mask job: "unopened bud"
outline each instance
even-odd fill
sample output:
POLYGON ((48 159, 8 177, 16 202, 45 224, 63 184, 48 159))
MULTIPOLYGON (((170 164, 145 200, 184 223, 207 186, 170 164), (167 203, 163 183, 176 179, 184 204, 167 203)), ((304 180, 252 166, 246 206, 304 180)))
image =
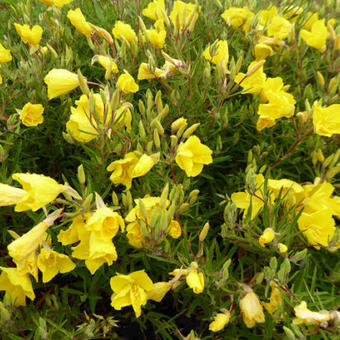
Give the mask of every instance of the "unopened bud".
POLYGON ((265 61, 266 60, 261 60, 258 62, 249 69, 246 75, 248 77, 255 73, 258 70, 264 65, 265 61))
POLYGON ((112 193, 112 201, 114 205, 118 206, 119 204, 119 200, 117 195, 114 190, 112 193))
POLYGON ((337 89, 338 84, 337 83, 337 79, 338 78, 334 77, 330 80, 328 89, 330 96, 334 95, 337 89))
POLYGON ((139 124, 139 134, 142 140, 143 139, 146 137, 146 133, 143 125, 143 123, 140 119, 139 124))
POLYGON ((78 168, 77 176, 79 181, 81 184, 85 184, 86 180, 86 178, 84 170, 82 163, 78 168))
POLYGON ((190 127, 183 133, 183 137, 184 139, 189 137, 198 127, 200 124, 201 123, 198 123, 194 124, 190 127))
POLYGON ((337 35, 336 39, 335 39, 333 47, 334 51, 339 50, 340 50, 340 35, 337 35))
POLYGON ((318 71, 317 74, 318 81, 321 87, 324 88, 325 82, 323 75, 318 71))
POLYGON ((185 118, 181 117, 179 118, 172 123, 171 126, 172 131, 176 131, 180 128, 187 125, 187 120, 185 118))
POLYGON ((204 241, 208 233, 210 226, 208 221, 204 226, 199 235, 199 241, 202 242, 204 241))
POLYGON ((89 96, 90 92, 89 87, 88 87, 86 79, 82 74, 79 68, 77 73, 79 84, 82 91, 85 95, 89 96))
POLYGON ((184 203, 180 206, 179 210, 179 213, 183 213, 183 212, 187 211, 190 206, 189 203, 184 203))
POLYGON ((160 149, 160 140, 159 135, 157 129, 155 129, 153 135, 153 140, 155 145, 157 149, 160 149))
POLYGON ((176 135, 172 135, 170 136, 171 144, 171 148, 173 148, 177 145, 178 139, 176 135))

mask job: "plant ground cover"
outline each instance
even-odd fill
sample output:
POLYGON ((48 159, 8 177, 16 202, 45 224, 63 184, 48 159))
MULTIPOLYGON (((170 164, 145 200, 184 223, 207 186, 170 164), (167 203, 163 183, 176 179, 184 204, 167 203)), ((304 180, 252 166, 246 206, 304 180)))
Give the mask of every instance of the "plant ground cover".
POLYGON ((0 224, 0 309, 0 339, 333 339, 340 339, 340 232, 339 228, 340 210, 339 178, 340 166, 340 2, 335 0, 317 1, 194 0, 190 1, 151 0, 2 0, 0 4, 0 224))

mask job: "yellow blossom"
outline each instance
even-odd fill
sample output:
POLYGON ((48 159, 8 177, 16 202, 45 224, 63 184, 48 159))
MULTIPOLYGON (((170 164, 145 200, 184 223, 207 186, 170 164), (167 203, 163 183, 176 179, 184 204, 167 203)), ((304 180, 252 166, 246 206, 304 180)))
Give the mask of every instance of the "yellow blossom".
POLYGON ((165 5, 164 0, 155 0, 151 2, 150 2, 146 8, 144 10, 143 8, 142 14, 147 17, 155 21, 163 18, 164 17, 163 12, 164 10, 165 12, 165 5))
POLYGON ((311 31, 305 30, 306 29, 301 29, 300 34, 301 38, 305 41, 307 45, 313 47, 317 49, 321 52, 324 52, 326 48, 326 41, 328 36, 328 32, 327 28, 325 24, 325 19, 321 19, 323 20, 318 20, 312 24, 311 31))
POLYGON ((26 306, 26 295, 29 299, 34 300, 35 296, 30 278, 28 274, 19 270, 18 268, 10 268, 0 267, 2 271, 0 278, 0 291, 6 291, 5 296, 10 296, 12 303, 16 306, 26 306))
POLYGON ((235 28, 242 28, 240 27, 246 23, 247 19, 249 19, 254 15, 248 8, 248 7, 239 8, 235 7, 230 7, 222 13, 222 17, 228 25, 232 26, 235 28))
POLYGON ((77 74, 71 72, 65 69, 53 69, 45 76, 44 81, 48 88, 48 98, 51 99, 68 93, 79 86, 79 82, 77 74))
POLYGON ((4 47, 0 42, 0 63, 6 63, 12 60, 12 56, 10 50, 5 48, 4 47))
POLYGON ((125 73, 120 75, 117 82, 117 86, 122 92, 127 93, 134 93, 138 91, 139 90, 139 86, 138 85, 133 78, 126 70, 125 73))
POLYGON ((122 40, 124 39, 129 42, 137 42, 137 38, 136 34, 130 25, 125 23, 121 21, 117 21, 112 31, 114 38, 118 40, 122 40))
POLYGON ((230 317, 230 312, 227 311, 222 313, 218 313, 214 316, 214 320, 209 324, 209 330, 213 332, 217 332, 221 330, 229 323, 230 317))
POLYGON ((204 288, 204 276, 202 272, 198 272, 198 266, 196 262, 192 262, 188 270, 188 272, 186 276, 186 282, 189 287, 193 289, 194 294, 199 294, 203 292, 204 288))
POLYGON ((151 79, 164 77, 162 76, 166 74, 165 73, 162 69, 156 68, 153 71, 152 69, 149 65, 145 63, 141 63, 139 67, 137 78, 138 80, 151 79))
POLYGON ((262 247, 265 247, 265 244, 272 242, 275 236, 275 233, 272 228, 266 228, 261 236, 260 235, 259 242, 262 247))
POLYGON ((172 287, 171 283, 167 282, 157 282, 156 284, 155 282, 152 289, 147 291, 147 297, 148 301, 149 299, 157 302, 160 302, 166 294, 171 288, 172 287))
POLYGON ((268 312, 272 315, 282 304, 282 296, 280 291, 277 287, 277 284, 273 281, 271 281, 270 284, 272 290, 271 293, 270 297, 270 301, 271 302, 267 303, 262 302, 262 304, 268 312))
POLYGON ((132 116, 131 112, 129 108, 123 104, 123 105, 114 111, 114 117, 113 128, 117 130, 120 129, 125 126, 127 132, 131 132, 131 126, 132 116))
POLYGON ((219 65, 224 68, 226 69, 228 62, 229 58, 229 54, 228 43, 226 40, 218 40, 214 49, 216 49, 213 54, 213 56, 211 56, 211 49, 210 45, 204 50, 203 54, 204 58, 214 64, 219 65))
POLYGON ((21 201, 26 194, 26 191, 6 184, 0 183, 0 207, 5 206, 7 206, 16 204, 21 201))
POLYGON ((37 264, 39 269, 43 275, 42 279, 43 283, 49 282, 51 280, 59 273, 65 273, 73 270, 76 266, 67 255, 61 254, 55 251, 43 248, 40 252, 37 264))
POLYGON ((240 303, 240 307, 242 314, 244 322, 248 328, 250 328, 254 327, 256 323, 264 323, 265 321, 265 317, 264 315, 262 306, 258 297, 254 292, 255 291, 251 290, 241 299, 240 303))
POLYGON ((79 235, 83 232, 81 231, 85 229, 86 219, 89 218, 90 214, 85 214, 84 216, 82 215, 77 215, 77 216, 73 218, 72 223, 67 230, 60 230, 58 236, 58 241, 63 245, 67 245, 75 243, 79 241, 80 241, 79 235))
POLYGON ((194 3, 186 3, 182 1, 175 1, 173 7, 172 11, 169 17, 174 26, 179 30, 188 29, 186 30, 192 31, 198 18, 202 6, 199 6, 194 3))
POLYGON ((148 292, 154 288, 154 284, 144 270, 140 270, 129 274, 129 275, 118 274, 110 279, 110 285, 113 292, 111 299, 111 305, 114 309, 119 310, 123 307, 131 305, 134 311, 137 318, 141 315, 141 307, 145 305, 147 301, 148 296, 148 292))
POLYGON ((331 319, 331 313, 327 311, 324 310, 319 312, 314 312, 310 311, 307 307, 307 303, 303 300, 298 306, 294 307, 294 309, 296 317, 293 321, 294 324, 316 325, 325 324, 331 319))
POLYGON ((263 43, 259 43, 255 45, 253 53, 256 59, 256 60, 260 60, 264 59, 269 56, 273 55, 274 53, 273 49, 268 45, 263 43))
POLYGON ((31 127, 32 126, 36 126, 42 123, 44 119, 43 117, 44 107, 40 104, 32 104, 29 102, 25 104, 20 113, 20 118, 22 122, 25 126, 31 127))
POLYGON ((273 37, 277 39, 286 39, 288 36, 292 26, 292 24, 287 20, 283 17, 278 15, 272 18, 268 25, 267 30, 267 34, 269 37, 273 37))
POLYGON ((68 4, 74 0, 40 0, 40 2, 44 3, 46 5, 50 6, 54 5, 59 8, 60 8, 65 5, 68 4))
POLYGON ((40 246, 44 239, 45 233, 48 228, 48 223, 42 222, 35 226, 29 231, 10 243, 7 248, 10 256, 12 257, 18 268, 22 270, 26 267, 26 263, 31 255, 35 253, 36 249, 40 246))
POLYGON ((187 177, 194 177, 200 174, 203 168, 203 165, 207 165, 212 163, 212 156, 211 158, 212 151, 209 147, 201 143, 199 138, 195 135, 189 137, 185 143, 181 143, 178 148, 176 158, 176 162, 179 167, 186 172, 187 177))
POLYGON ((166 31, 165 30, 161 30, 159 31, 155 29, 150 29, 146 31, 148 39, 154 48, 162 49, 164 47, 166 35, 166 31))
POLYGON ((315 101, 313 107, 313 122, 315 133, 319 135, 324 136, 330 137, 334 134, 340 134, 340 104, 334 104, 327 107, 322 107, 319 102, 315 101))
POLYGON ((16 212, 20 212, 28 210, 36 211, 51 202, 64 190, 64 186, 59 184, 54 180, 47 176, 35 174, 25 173, 16 173, 12 175, 12 178, 20 183, 23 187, 26 192, 25 196, 16 204, 15 209, 16 212))
POLYGON ((34 25, 31 30, 30 27, 26 24, 22 25, 15 23, 14 24, 15 28, 17 32, 20 36, 24 43, 28 43, 34 46, 38 45, 41 39, 43 31, 41 26, 37 25, 34 25))
POLYGON ((279 244, 277 245, 279 250, 281 254, 283 254, 287 252, 288 248, 285 244, 281 243, 277 243, 279 244))
MULTIPOLYGON (((234 81, 240 86, 244 89, 243 93, 247 93, 256 95, 260 93, 266 81, 266 75, 263 71, 263 64, 262 66, 258 68, 255 72, 248 76, 246 74, 242 73, 238 73, 235 78, 234 81)), ((248 67, 248 73, 252 68, 253 66, 257 64, 257 61, 253 61, 248 67)))
POLYGON ((111 57, 107 56, 100 55, 96 57, 100 65, 106 69, 106 71, 108 71, 111 64, 111 72, 113 73, 117 73, 119 72, 117 64, 113 61, 111 57))
POLYGON ((126 190, 131 187, 133 178, 144 176, 148 172, 149 172, 155 163, 153 159, 149 156, 145 154, 140 156, 135 152, 130 152, 125 155, 123 159, 118 160, 111 163, 107 168, 108 171, 113 171, 110 177, 111 181, 116 185, 122 184, 126 186, 126 190))
POLYGON ((92 31, 91 26, 86 20, 79 7, 74 10, 70 9, 67 14, 67 18, 70 20, 72 25, 81 33, 87 36, 91 36, 92 31))

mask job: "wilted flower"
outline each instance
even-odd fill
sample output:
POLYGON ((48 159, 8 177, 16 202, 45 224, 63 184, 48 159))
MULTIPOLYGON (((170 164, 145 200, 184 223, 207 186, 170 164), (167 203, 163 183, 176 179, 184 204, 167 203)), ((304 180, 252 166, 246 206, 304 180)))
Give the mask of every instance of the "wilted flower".
POLYGON ((273 281, 271 281, 270 284, 272 290, 271 293, 270 298, 270 302, 268 303, 262 302, 262 303, 265 308, 271 315, 281 306, 282 302, 282 296, 280 291, 277 287, 277 284, 273 281))
POLYGON ((207 165, 213 162, 211 155, 212 151, 209 147, 201 143, 199 138, 195 135, 189 137, 185 143, 181 143, 178 148, 176 158, 176 162, 181 169, 185 171, 187 176, 194 177, 200 174, 203 168, 203 165, 207 165))
POLYGON ((326 324, 327 326, 327 322, 331 319, 331 313, 327 311, 314 312, 310 311, 307 307, 307 303, 303 300, 298 306, 294 307, 294 309, 296 317, 293 321, 294 324, 316 325, 326 324))
POLYGON ((71 72, 65 69, 53 69, 45 76, 44 81, 48 88, 48 98, 51 99, 68 93, 79 86, 79 82, 77 74, 71 72))
POLYGON ((105 68, 107 72, 110 69, 111 72, 113 73, 117 73, 119 72, 117 64, 113 61, 111 57, 107 56, 99 55, 98 57, 97 55, 97 60, 101 66, 105 68), (110 65, 111 66, 111 70, 110 67, 110 65))
POLYGON ((36 126, 42 123, 44 119, 43 117, 44 107, 40 104, 32 104, 29 102, 25 104, 20 113, 20 118, 22 122, 25 126, 31 127, 32 126, 36 126))
POLYGON ((70 9, 67 14, 67 18, 71 21, 72 25, 81 33, 87 36, 91 36, 92 30, 90 25, 86 20, 79 7, 74 10, 70 9))
POLYGON ((38 45, 41 39, 43 31, 41 26, 37 25, 34 25, 31 30, 30 27, 26 24, 22 25, 15 23, 14 24, 15 28, 17 32, 20 36, 24 43, 28 43, 34 46, 38 45))
POLYGON ((21 271, 17 268, 10 268, 0 267, 2 271, 0 278, 0 291, 6 291, 5 296, 10 296, 12 303, 16 306, 26 306, 26 295, 29 299, 34 300, 35 296, 32 285, 29 275, 25 272, 21 271))
POLYGON ((244 322, 248 328, 250 328, 254 327, 256 323, 264 323, 265 321, 265 317, 264 315, 262 306, 258 297, 254 292, 255 291, 251 290, 241 299, 240 303, 240 307, 243 317, 244 322))

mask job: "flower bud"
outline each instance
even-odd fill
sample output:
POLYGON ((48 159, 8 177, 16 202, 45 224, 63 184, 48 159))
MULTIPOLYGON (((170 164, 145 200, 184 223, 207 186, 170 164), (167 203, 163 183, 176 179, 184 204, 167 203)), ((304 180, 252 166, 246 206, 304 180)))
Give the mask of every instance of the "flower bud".
POLYGON ((210 226, 208 221, 204 226, 199 235, 199 241, 202 242, 204 241, 208 233, 210 226))

